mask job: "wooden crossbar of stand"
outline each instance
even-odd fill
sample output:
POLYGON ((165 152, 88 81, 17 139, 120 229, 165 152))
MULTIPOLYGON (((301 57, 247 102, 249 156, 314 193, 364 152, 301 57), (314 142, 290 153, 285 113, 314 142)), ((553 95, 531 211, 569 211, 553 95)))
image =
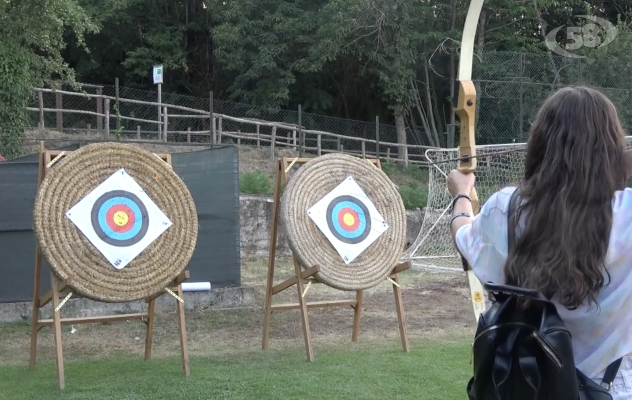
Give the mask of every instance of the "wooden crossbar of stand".
MULTIPOLYGON (((72 291, 70 286, 72 281, 71 277, 60 281, 52 272, 50 273, 51 289, 40 297, 42 256, 36 243, 33 297, 31 342, 30 351, 30 370, 34 370, 37 356, 37 336, 43 326, 53 326, 58 384, 60 389, 64 389, 65 385, 64 364, 62 346, 62 325, 110 322, 118 321, 141 320, 146 324, 145 353, 145 360, 151 360, 153 328, 155 317, 155 300, 166 293, 166 290, 145 300, 148 304, 147 313, 141 313, 71 318, 61 318, 61 310, 56 310, 63 299, 72 291), (52 301, 53 319, 39 319, 40 309, 52 301)), ((182 365, 184 375, 188 377, 190 373, 185 321, 184 304, 176 300, 176 307, 179 329, 182 365)), ((72 151, 45 150, 42 141, 40 143, 38 182, 38 188, 46 176, 47 165, 60 156, 57 161, 72 151)), ((182 283, 190 278, 189 271, 184 271, 175 278, 167 287, 183 299, 182 283)), ((161 159, 171 165, 171 154, 157 154, 161 159)))
MULTIPOLYGON (((350 306, 354 311, 353 329, 351 338, 354 343, 358 340, 363 296, 363 290, 356 291, 356 299, 306 302, 303 296, 304 285, 310 282, 319 283, 314 277, 321 269, 317 265, 303 270, 294 255, 292 255, 295 275, 274 286, 275 263, 278 232, 281 193, 282 187, 290 180, 289 172, 292 166, 307 163, 312 158, 297 158, 293 159, 283 158, 276 163, 276 171, 271 233, 268 268, 263 328, 262 349, 267 350, 269 343, 271 316, 272 312, 299 309, 301 313, 301 321, 307 359, 311 363, 314 359, 314 355, 307 310, 311 308, 338 307, 350 306), (273 296, 293 286, 296 286, 298 303, 272 304, 273 296)), ((401 288, 393 283, 393 290, 401 340, 403 351, 407 353, 410 351, 406 327, 401 288)), ((390 277, 394 282, 399 283, 399 273, 412 267, 410 261, 394 266, 390 277)), ((380 169, 380 159, 366 159, 380 169)))

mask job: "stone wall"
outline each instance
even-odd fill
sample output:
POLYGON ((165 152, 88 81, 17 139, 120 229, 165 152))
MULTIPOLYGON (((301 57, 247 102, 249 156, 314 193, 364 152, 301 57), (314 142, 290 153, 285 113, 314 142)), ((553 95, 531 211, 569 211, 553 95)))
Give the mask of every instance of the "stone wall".
MULTIPOLYGON (((258 257, 267 257, 269 252, 272 212, 272 198, 265 196, 243 195, 240 197, 241 231, 241 258, 258 257)), ((423 220, 423 210, 414 210, 412 211, 407 211, 407 239, 408 243, 412 243, 420 231, 423 220)), ((277 250, 277 256, 289 256, 290 252, 283 229, 280 229, 277 250)))

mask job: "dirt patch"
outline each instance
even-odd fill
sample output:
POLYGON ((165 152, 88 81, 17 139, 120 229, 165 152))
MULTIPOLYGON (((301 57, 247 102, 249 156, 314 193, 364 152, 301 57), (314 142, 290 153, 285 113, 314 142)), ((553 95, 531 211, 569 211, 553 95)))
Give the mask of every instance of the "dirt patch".
MULTIPOLYGON (((406 324, 411 342, 423 337, 460 336, 467 337, 473 333, 475 325, 464 276, 449 276, 407 270, 401 277, 406 324)), ((250 309, 189 312, 186 317, 190 354, 199 356, 235 353, 260 350, 263 325, 264 280, 265 260, 250 260, 243 263, 244 279, 255 287, 257 307, 250 309)), ((144 324, 138 321, 118 323, 63 326, 64 351, 66 359, 96 358, 124 354, 142 355, 144 350, 144 324)), ((363 305, 359 346, 393 345, 399 343, 399 333, 391 285, 386 282, 365 292, 363 305)), ((350 345, 353 317, 353 309, 348 308, 309 309, 309 321, 315 348, 350 345)), ((0 325, 0 363, 26 365, 28 361, 30 337, 30 322, 0 325)), ((271 323, 270 348, 304 350, 299 310, 273 313, 271 323)), ((175 312, 157 315, 154 337, 154 357, 178 356, 179 342, 175 312)), ((335 290, 322 285, 312 285, 306 295, 308 301, 354 298, 354 294, 335 290)), ((43 328, 39 336, 38 360, 52 361, 54 357, 54 342, 51 328, 43 328)), ((297 292, 295 286, 274 297, 274 303, 297 302, 297 292)), ((278 281, 289 274, 289 259, 280 259, 278 281)))
POLYGON ((291 149, 275 149, 275 155, 274 160, 271 156, 270 148, 261 148, 243 147, 243 146, 239 148, 239 167, 240 173, 248 172, 261 171, 270 177, 274 176, 275 170, 275 160, 281 157, 293 158, 298 156, 298 152, 291 149))

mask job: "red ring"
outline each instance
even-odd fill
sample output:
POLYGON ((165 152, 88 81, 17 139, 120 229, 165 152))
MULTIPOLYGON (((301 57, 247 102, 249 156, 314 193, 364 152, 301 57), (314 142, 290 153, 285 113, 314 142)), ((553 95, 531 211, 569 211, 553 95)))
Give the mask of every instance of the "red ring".
POLYGON ((359 228, 360 220, 359 216, 356 211, 348 207, 343 207, 338 214, 338 221, 341 228, 347 231, 351 232, 356 230, 359 228), (354 217, 354 222, 351 226, 345 223, 344 218, 345 214, 350 214, 354 217))
POLYGON ((131 208, 124 204, 117 204, 109 208, 106 214, 106 221, 109 227, 114 231, 118 233, 124 233, 130 230, 134 226, 135 218, 134 213, 131 208), (126 213, 128 217, 128 220, 126 224, 121 226, 117 225, 114 221, 114 214, 119 211, 121 211, 126 213))

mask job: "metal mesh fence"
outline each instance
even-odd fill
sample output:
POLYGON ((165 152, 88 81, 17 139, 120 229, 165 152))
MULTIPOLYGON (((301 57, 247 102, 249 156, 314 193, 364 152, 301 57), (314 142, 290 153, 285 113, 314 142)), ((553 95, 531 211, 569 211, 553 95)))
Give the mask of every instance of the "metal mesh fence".
POLYGON ((632 64, 622 61, 606 59, 569 58, 547 54, 529 54, 509 52, 489 52, 483 54, 475 61, 473 74, 478 95, 477 144, 496 144, 525 142, 530 126, 530 121, 546 98, 554 91, 562 87, 572 85, 586 85, 599 88, 617 105, 624 126, 629 126, 632 122, 632 111, 626 106, 632 94, 632 64))

